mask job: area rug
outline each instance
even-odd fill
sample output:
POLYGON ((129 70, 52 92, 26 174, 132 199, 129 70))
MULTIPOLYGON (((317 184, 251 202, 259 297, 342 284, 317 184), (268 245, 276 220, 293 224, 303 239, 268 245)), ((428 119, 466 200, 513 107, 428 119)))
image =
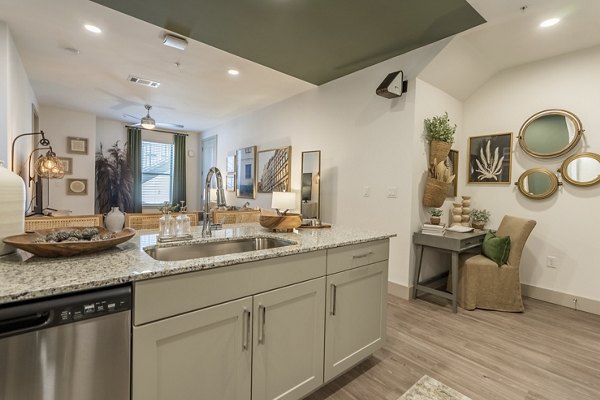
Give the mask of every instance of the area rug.
POLYGON ((472 400, 464 395, 438 381, 426 375, 417 382, 405 393, 397 400, 472 400))

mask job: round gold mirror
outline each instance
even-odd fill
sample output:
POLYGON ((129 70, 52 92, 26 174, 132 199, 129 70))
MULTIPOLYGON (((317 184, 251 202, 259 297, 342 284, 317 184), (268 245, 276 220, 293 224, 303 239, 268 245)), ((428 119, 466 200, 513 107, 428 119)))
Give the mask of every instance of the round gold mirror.
POLYGON ((520 192, 527 197, 533 199, 544 199, 555 193, 559 185, 557 176, 546 168, 533 168, 525 171, 519 178, 517 184, 520 192))
POLYGON ((592 153, 587 152, 587 153, 576 154, 567 158, 563 163, 560 170, 562 175, 566 181, 574 185, 581 186, 591 186, 600 182, 600 154, 592 153))
POLYGON ((537 158, 551 158, 559 156, 566 153, 575 147, 583 133, 581 122, 574 114, 564 110, 554 109, 542 111, 531 116, 523 125, 520 130, 519 137, 519 143, 522 149, 528 154, 537 158))

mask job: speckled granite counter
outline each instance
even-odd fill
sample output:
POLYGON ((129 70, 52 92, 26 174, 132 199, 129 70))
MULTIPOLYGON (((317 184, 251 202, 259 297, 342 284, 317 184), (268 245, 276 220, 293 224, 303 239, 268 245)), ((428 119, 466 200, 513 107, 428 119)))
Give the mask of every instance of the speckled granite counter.
MULTIPOLYGON (((144 252, 143 248, 156 245, 156 231, 139 231, 133 239, 112 249, 90 255, 51 259, 37 257, 20 250, 15 254, 0 257, 0 304, 81 290, 194 271, 331 248, 393 237, 395 234, 337 227, 329 229, 302 229, 295 233, 272 233, 256 224, 241 224, 213 232, 213 237, 205 239, 200 238, 201 227, 193 227, 194 242, 227 240, 253 236, 277 237, 298 243, 293 245, 278 248, 187 260, 166 262, 155 260, 144 252)), ((170 246, 179 244, 162 244, 159 246, 170 246)))

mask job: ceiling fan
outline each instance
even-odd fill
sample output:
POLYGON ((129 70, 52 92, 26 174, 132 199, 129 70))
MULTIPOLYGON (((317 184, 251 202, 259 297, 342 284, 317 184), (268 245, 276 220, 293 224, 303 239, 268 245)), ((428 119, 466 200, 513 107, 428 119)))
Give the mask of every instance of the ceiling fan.
POLYGON ((138 117, 128 114, 123 114, 124 117, 135 119, 141 121, 133 126, 140 126, 145 129, 153 129, 158 126, 163 127, 170 128, 183 129, 185 125, 170 123, 160 122, 156 122, 150 115, 150 111, 152 108, 152 106, 147 104, 146 103, 145 108, 147 111, 147 115, 143 117, 138 117))

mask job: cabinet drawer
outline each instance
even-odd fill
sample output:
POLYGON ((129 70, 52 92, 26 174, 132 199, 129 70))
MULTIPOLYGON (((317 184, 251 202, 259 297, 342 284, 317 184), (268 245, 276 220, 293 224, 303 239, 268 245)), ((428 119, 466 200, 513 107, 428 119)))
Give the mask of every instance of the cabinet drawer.
POLYGON ((326 272, 326 255, 324 250, 314 252, 259 261, 158 278, 134 283, 134 324, 139 325, 175 315, 281 287, 324 276, 326 272))
POLYGON ((358 267, 389 259, 389 239, 383 240, 336 248, 327 250, 327 274, 331 274, 358 267))

